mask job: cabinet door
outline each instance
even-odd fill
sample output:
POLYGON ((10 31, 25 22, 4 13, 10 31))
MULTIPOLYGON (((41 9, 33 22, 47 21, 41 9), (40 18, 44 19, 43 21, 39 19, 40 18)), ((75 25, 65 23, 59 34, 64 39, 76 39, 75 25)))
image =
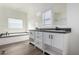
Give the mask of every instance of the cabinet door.
POLYGON ((42 32, 36 31, 35 32, 35 44, 38 48, 42 49, 42 32))
POLYGON ((49 33, 45 33, 44 31, 44 44, 46 44, 50 46, 51 46, 52 42, 51 38, 51 34, 49 33))
POLYGON ((52 42, 53 46, 54 47, 58 49, 63 50, 64 46, 64 34, 59 33, 55 33, 53 37, 54 37, 52 41, 53 43, 52 42))
POLYGON ((52 53, 52 44, 51 33, 46 33, 45 31, 43 38, 44 36, 43 40, 44 38, 43 43, 43 47, 44 51, 45 51, 50 54, 52 53))
POLYGON ((38 41, 41 41, 42 43, 42 32, 40 32, 36 31, 35 33, 35 37, 37 38, 34 38, 38 41))

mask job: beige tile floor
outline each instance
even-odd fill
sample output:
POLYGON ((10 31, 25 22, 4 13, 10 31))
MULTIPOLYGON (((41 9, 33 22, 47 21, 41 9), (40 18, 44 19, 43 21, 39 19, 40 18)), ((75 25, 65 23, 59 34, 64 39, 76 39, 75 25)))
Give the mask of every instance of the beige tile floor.
POLYGON ((36 48, 34 48, 34 46, 30 44, 29 45, 28 39, 27 41, 17 42, 19 43, 14 43, 6 45, 0 46, 0 55, 43 55, 42 51, 40 49, 36 48))

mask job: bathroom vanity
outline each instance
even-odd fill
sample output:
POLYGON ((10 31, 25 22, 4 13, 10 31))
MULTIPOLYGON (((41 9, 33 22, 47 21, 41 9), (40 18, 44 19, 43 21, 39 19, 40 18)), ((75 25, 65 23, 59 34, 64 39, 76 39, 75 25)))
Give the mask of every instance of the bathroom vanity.
POLYGON ((55 55, 62 55, 67 54, 68 46, 68 37, 71 31, 71 29, 69 28, 53 28, 49 29, 42 29, 30 30, 30 43, 31 43, 35 46, 42 50, 43 52, 47 52, 48 54, 55 55))

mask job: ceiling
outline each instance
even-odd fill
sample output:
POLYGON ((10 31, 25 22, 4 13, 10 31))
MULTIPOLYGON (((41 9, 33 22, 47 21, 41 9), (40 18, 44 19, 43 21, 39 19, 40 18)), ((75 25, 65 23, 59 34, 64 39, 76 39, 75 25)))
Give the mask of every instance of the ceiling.
POLYGON ((4 6, 10 8, 15 9, 20 11, 27 12, 28 9, 29 11, 29 8, 34 8, 39 7, 40 9, 40 6, 44 6, 50 4, 48 3, 0 3, 0 6, 4 6))
POLYGON ((41 11, 45 9, 46 10, 46 9, 49 9, 53 7, 53 9, 55 9, 55 12, 56 10, 58 11, 58 9, 60 9, 60 11, 62 11, 62 7, 64 7, 66 4, 65 3, 0 3, 0 6, 5 6, 5 7, 11 8, 16 10, 21 11, 27 13, 30 10, 30 13, 33 10, 33 11, 38 12, 41 11), (57 9, 57 8, 59 8, 57 9), (56 9, 55 8, 56 8, 56 9))

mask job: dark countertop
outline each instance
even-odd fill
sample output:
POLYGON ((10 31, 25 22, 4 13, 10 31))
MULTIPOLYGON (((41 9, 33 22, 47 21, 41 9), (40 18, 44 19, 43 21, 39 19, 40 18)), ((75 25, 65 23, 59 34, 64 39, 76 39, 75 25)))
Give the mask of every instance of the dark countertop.
POLYGON ((44 32, 55 33, 57 33, 66 34, 71 32, 71 29, 69 28, 65 28, 63 29, 49 29, 45 30, 47 29, 41 29, 31 30, 29 31, 33 31, 44 32))

